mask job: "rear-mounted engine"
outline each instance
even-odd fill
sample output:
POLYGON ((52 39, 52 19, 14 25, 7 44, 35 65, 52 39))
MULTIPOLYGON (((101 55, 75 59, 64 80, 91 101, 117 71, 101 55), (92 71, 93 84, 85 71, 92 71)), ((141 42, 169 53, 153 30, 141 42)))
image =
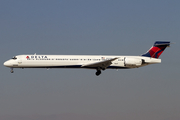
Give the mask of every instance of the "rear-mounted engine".
POLYGON ((124 65, 128 67, 138 67, 145 63, 146 62, 142 59, 136 58, 124 58, 124 65))

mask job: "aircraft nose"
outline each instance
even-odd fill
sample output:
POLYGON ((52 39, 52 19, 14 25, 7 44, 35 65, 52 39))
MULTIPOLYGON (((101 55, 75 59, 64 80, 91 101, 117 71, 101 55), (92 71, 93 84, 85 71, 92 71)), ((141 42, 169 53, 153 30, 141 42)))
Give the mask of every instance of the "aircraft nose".
POLYGON ((5 63, 4 61, 4 66, 8 67, 12 66, 11 65, 10 61, 6 61, 5 63))

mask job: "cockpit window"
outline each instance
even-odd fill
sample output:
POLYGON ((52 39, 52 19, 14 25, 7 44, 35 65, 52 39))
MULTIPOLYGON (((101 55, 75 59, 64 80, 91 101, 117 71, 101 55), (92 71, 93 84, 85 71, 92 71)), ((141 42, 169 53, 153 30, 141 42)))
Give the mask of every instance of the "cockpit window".
POLYGON ((14 56, 12 59, 16 60, 18 58, 14 56))

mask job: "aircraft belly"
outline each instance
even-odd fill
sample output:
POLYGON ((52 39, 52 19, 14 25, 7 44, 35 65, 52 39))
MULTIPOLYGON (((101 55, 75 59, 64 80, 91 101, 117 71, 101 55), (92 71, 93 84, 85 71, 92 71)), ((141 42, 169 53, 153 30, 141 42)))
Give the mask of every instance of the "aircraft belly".
POLYGON ((22 67, 27 68, 72 68, 70 67, 75 68, 82 66, 80 65, 82 64, 78 64, 73 62, 61 62, 57 61, 59 62, 55 61, 25 61, 20 65, 18 67, 24 68, 22 67))

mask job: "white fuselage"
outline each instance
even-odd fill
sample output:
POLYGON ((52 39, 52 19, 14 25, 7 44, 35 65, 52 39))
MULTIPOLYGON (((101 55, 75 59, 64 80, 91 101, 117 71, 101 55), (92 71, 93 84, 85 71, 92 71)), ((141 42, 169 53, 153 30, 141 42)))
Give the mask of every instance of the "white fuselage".
POLYGON ((148 57, 138 56, 115 56, 97 55, 19 55, 14 58, 15 59, 10 59, 3 64, 7 67, 16 68, 85 68, 96 69, 98 68, 98 64, 94 66, 90 64, 99 63, 103 64, 103 61, 111 60, 111 59, 116 58, 116 59, 111 61, 111 64, 104 69, 112 68, 117 69, 134 68, 141 67, 150 64, 161 63, 161 59, 152 58, 148 57))

